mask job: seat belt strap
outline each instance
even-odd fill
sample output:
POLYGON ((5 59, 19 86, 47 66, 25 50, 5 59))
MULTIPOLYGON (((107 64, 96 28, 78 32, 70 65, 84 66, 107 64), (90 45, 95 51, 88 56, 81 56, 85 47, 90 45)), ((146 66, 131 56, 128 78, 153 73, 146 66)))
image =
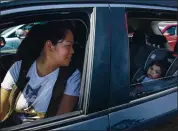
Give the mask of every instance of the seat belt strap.
POLYGON ((59 72, 58 77, 55 84, 53 88, 52 96, 47 110, 45 118, 46 117, 51 117, 56 115, 58 110, 58 108, 60 104, 62 97, 64 93, 65 87, 68 79, 73 73, 73 72, 77 69, 71 66, 67 66, 69 67, 61 67, 59 72))

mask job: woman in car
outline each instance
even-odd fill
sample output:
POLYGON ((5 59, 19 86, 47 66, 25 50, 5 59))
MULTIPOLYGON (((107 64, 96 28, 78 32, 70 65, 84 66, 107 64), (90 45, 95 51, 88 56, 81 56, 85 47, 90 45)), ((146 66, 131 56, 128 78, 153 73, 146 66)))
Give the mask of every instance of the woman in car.
MULTIPOLYGON (((74 53, 73 46, 74 42, 74 38, 72 28, 68 24, 60 23, 55 24, 53 23, 48 23, 43 25, 38 25, 32 28, 25 39, 22 42, 20 48, 26 48, 26 52, 24 52, 23 59, 32 59, 34 60, 26 76, 29 80, 21 94, 18 95, 14 109, 21 112, 16 114, 15 120, 13 124, 18 124, 24 122, 25 120, 39 118, 26 113, 30 111, 36 112, 40 114, 40 118, 44 118, 45 114, 47 111, 52 95, 53 88, 58 76, 61 66, 68 66, 71 60, 71 58, 74 53), (28 51, 29 50, 34 53, 29 55, 28 51)), ((20 70, 22 62, 22 60, 15 62, 8 71, 1 85, 0 96, 0 120, 2 121, 6 118, 9 111, 10 105, 9 100, 10 94, 19 77, 20 70)), ((79 95, 80 81, 80 73, 77 69, 72 74, 67 80, 60 104, 56 113, 58 115, 72 111, 77 103, 79 95)), ((21 50, 22 54, 24 50, 21 50)))

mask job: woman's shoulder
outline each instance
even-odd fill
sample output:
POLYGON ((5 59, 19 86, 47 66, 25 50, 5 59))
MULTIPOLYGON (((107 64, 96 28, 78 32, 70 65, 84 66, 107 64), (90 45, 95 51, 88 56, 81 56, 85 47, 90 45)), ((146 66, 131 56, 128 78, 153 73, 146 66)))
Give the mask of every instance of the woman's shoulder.
POLYGON ((80 92, 80 86, 81 78, 81 74, 79 70, 77 68, 67 81, 67 86, 66 84, 65 92, 64 93, 68 95, 75 96, 79 96, 80 92))
POLYGON ((79 70, 77 68, 72 74, 69 79, 71 79, 80 78, 81 76, 81 74, 79 70))
POLYGON ((21 66, 22 60, 18 60, 20 61, 16 61, 14 62, 9 70, 11 71, 12 70, 19 70, 21 66))
POLYGON ((68 79, 67 82, 68 84, 72 84, 80 82, 81 78, 81 74, 79 70, 77 68, 68 79))
POLYGON ((22 60, 19 60, 14 63, 14 64, 18 66, 21 66, 22 60))

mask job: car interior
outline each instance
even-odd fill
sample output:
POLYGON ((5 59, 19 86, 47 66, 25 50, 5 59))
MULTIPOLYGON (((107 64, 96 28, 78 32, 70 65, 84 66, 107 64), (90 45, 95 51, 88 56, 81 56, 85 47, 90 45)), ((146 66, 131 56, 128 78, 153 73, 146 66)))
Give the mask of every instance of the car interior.
POLYGON ((159 12, 149 11, 151 12, 146 11, 128 10, 127 15, 128 36, 129 40, 130 70, 130 81, 133 86, 130 88, 134 87, 137 82, 136 80, 145 73, 145 70, 152 61, 157 60, 165 60, 168 64, 169 62, 169 67, 166 73, 165 77, 168 77, 175 76, 178 69, 177 57, 176 48, 178 46, 175 46, 175 50, 174 52, 169 50, 169 46, 168 41, 164 35, 162 33, 158 25, 160 21, 167 21, 171 20, 175 21, 176 16, 173 18, 174 14, 171 13, 173 12, 164 13, 166 12, 159 12))
MULTIPOLYGON (((89 28, 90 30, 89 23, 89 18, 87 13, 85 12, 68 12, 66 13, 58 12, 52 14, 48 13, 44 13, 32 15, 31 16, 25 15, 20 16, 22 17, 15 17, 15 16, 4 19, 2 18, 1 23, 2 23, 0 28, 3 29, 1 30, 7 29, 13 26, 17 26, 21 24, 27 24, 33 25, 29 23, 37 23, 37 22, 42 24, 45 22, 56 22, 61 21, 65 22, 65 21, 72 25, 74 29, 75 42, 73 47, 75 52, 72 58, 71 62, 71 66, 75 66, 81 73, 82 75, 83 69, 84 59, 86 43, 88 38, 89 28), (6 20, 11 21, 10 24, 6 24, 6 20)), ((15 54, 9 51, 4 52, 0 50, 0 76, 0 81, 1 83, 4 78, 6 73, 13 63, 18 60, 22 60, 26 58, 23 56, 32 55, 33 55, 34 51, 33 49, 37 48, 38 46, 39 45, 35 45, 35 41, 34 44, 32 39, 32 43, 29 45, 22 45, 20 46, 24 46, 23 51, 21 50, 22 48, 17 49, 15 54), (28 50, 31 49, 33 50, 28 50)))
MULTIPOLYGON (((65 22, 69 24, 73 27, 74 31, 74 38, 75 42, 73 46, 75 52, 72 57, 71 61, 70 66, 74 66, 77 70, 78 68, 80 72, 82 75, 84 62, 86 44, 88 37, 90 27, 89 26, 89 21, 88 14, 83 12, 78 12, 72 13, 68 12, 63 14, 58 12, 59 13, 49 14, 42 14, 31 16, 33 18, 29 18, 27 19, 25 18, 30 16, 24 16, 16 18, 12 18, 11 20, 13 24, 7 25, 2 26, 3 25, 2 23, 0 28, 5 29, 22 24, 37 23, 42 24, 46 22, 53 22, 53 23, 61 21, 65 22)), ((33 55, 35 48, 39 48, 37 44, 34 40, 30 40, 31 44, 29 45, 22 43, 25 45, 21 45, 18 47, 25 47, 23 48, 17 48, 16 53, 8 52, 8 49, 6 52, 0 51, 0 82, 2 82, 8 70, 14 62, 18 60, 22 60, 27 58, 29 58, 25 56, 33 55)), ((74 109, 75 110, 81 110, 80 102, 80 100, 74 109)), ((2 22, 4 23, 7 21, 2 19, 2 22)))
MULTIPOLYGON (((84 61, 87 39, 88 41, 88 37, 90 30, 90 22, 89 15, 91 10, 83 10, 83 12, 75 11, 68 12, 58 11, 52 11, 52 13, 48 12, 39 12, 41 13, 32 12, 30 16, 28 12, 28 14, 24 14, 20 16, 18 15, 7 16, 5 17, 2 16, 1 19, 0 27, 1 31, 9 28, 23 24, 28 25, 31 27, 27 29, 30 30, 34 24, 32 23, 37 23, 42 24, 46 22, 57 22, 62 21, 68 23, 73 27, 74 31, 74 38, 75 44, 74 42, 73 48, 75 53, 73 55, 71 59, 71 62, 69 66, 73 66, 80 71, 80 72, 82 76, 83 71, 84 61)), ((24 55, 25 56, 33 55, 35 48, 38 48, 38 44, 37 46, 34 41, 34 44, 32 39, 32 43, 29 45, 21 45, 19 46, 24 46, 26 48, 19 48, 18 47, 14 54, 14 51, 13 53, 8 50, 4 52, 0 47, 0 82, 2 82, 8 70, 15 61, 25 59, 24 55)), ((74 109, 73 111, 80 110, 81 110, 82 106, 81 107, 82 101, 82 94, 79 99, 78 104, 74 109)))

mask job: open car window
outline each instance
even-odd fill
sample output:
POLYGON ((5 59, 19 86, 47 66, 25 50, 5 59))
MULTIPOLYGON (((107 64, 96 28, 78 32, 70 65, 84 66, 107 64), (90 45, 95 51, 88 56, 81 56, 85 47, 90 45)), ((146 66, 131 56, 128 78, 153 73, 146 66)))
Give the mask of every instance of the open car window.
MULTIPOLYGON (((27 19, 25 18, 29 16, 24 16, 24 18, 18 19, 18 22, 5 28, 1 35, 5 40, 6 42, 5 46, 0 49, 1 58, 0 61, 0 82, 3 83, 5 77, 7 81, 7 79, 6 74, 10 68, 16 61, 16 66, 14 67, 18 68, 18 66, 17 62, 21 61, 21 59, 24 59, 28 60, 28 57, 26 59, 25 56, 29 56, 33 56, 36 48, 39 48, 38 44, 36 41, 40 35, 41 34, 37 34, 34 39, 30 39, 31 43, 30 42, 22 43, 26 40, 27 41, 28 34, 34 26, 39 27, 39 25, 44 25, 50 23, 55 24, 53 25, 58 26, 54 23, 60 23, 58 22, 64 23, 66 22, 72 29, 74 37, 74 42, 72 47, 75 53, 69 58, 72 62, 72 67, 73 65, 77 72, 76 79, 75 81, 78 81, 78 79, 82 79, 83 68, 84 64, 85 48, 88 37, 90 25, 89 17, 87 13, 85 12, 78 12, 80 13, 75 13, 71 16, 69 12, 69 15, 64 13, 64 16, 59 13, 63 18, 61 19, 56 17, 55 13, 54 15, 47 14, 45 20, 43 20, 44 18, 43 19, 39 21, 38 17, 32 15, 33 19, 31 18, 29 22, 25 20, 27 19), (19 52, 19 46, 23 43, 23 48, 20 48, 21 51, 20 56, 17 52, 17 49, 19 52), (4 34, 8 34, 7 33, 11 34, 7 37, 6 38, 4 34), (47 17, 51 17, 50 21, 47 17), (8 32, 13 31, 10 33, 8 32)), ((66 89, 65 92, 69 95, 73 94, 71 95, 77 96, 77 102, 72 112, 68 113, 72 115, 67 115, 67 118, 71 116, 72 117, 73 116, 73 112, 77 112, 76 115, 80 114, 83 107, 79 101, 79 99, 83 99, 77 94, 80 94, 80 89, 81 80, 80 83, 76 84, 78 88, 73 91, 74 92, 78 92, 72 94, 71 91, 74 88, 69 86, 65 88, 67 88, 71 87, 71 89, 66 89)), ((4 123, 6 124, 0 123, 2 128, 14 126, 11 120, 7 119, 8 120, 4 123)), ((34 98, 31 98, 28 100, 39 103, 37 100, 36 102, 37 96, 32 95, 30 96, 34 98)), ((29 93, 34 91, 31 87, 27 90, 27 89, 24 91, 29 93)), ((33 120, 31 115, 30 117, 30 121, 34 124, 36 124, 34 120, 38 120, 36 118, 33 120)), ((40 15, 39 13, 39 17, 44 16, 44 14, 40 15)), ((15 107, 17 107, 17 103, 16 101, 15 107)), ((69 81, 74 81, 74 77, 73 79, 69 81)), ((42 107, 38 107, 39 110, 42 107)), ((63 120, 66 117, 62 117, 63 120)), ((65 48, 70 48, 66 46, 65 48)), ((84 93, 81 93, 81 97, 82 95, 84 93)), ((74 72, 74 76, 75 74, 76 72, 74 72)), ((71 82, 67 82, 67 84, 69 83, 71 82)), ((12 74, 14 73, 9 72, 12 74)), ((65 114, 62 115, 65 116, 65 114)), ((14 21, 16 20, 15 18, 14 21)))
POLYGON ((171 49, 175 46, 176 42, 174 37, 168 37, 161 32, 167 27, 170 26, 164 33, 170 33, 175 35, 176 26, 171 26, 171 24, 175 24, 175 20, 166 21, 166 18, 153 18, 152 20, 150 17, 148 21, 147 17, 148 17, 146 12, 142 12, 139 18, 138 11, 128 11, 127 19, 128 23, 128 27, 134 28, 133 34, 132 38, 128 37, 129 41, 130 64, 130 89, 129 93, 131 100, 136 99, 144 97, 158 93, 172 88, 176 88, 178 81, 178 77, 176 73, 178 69, 178 54, 173 52, 171 49))

